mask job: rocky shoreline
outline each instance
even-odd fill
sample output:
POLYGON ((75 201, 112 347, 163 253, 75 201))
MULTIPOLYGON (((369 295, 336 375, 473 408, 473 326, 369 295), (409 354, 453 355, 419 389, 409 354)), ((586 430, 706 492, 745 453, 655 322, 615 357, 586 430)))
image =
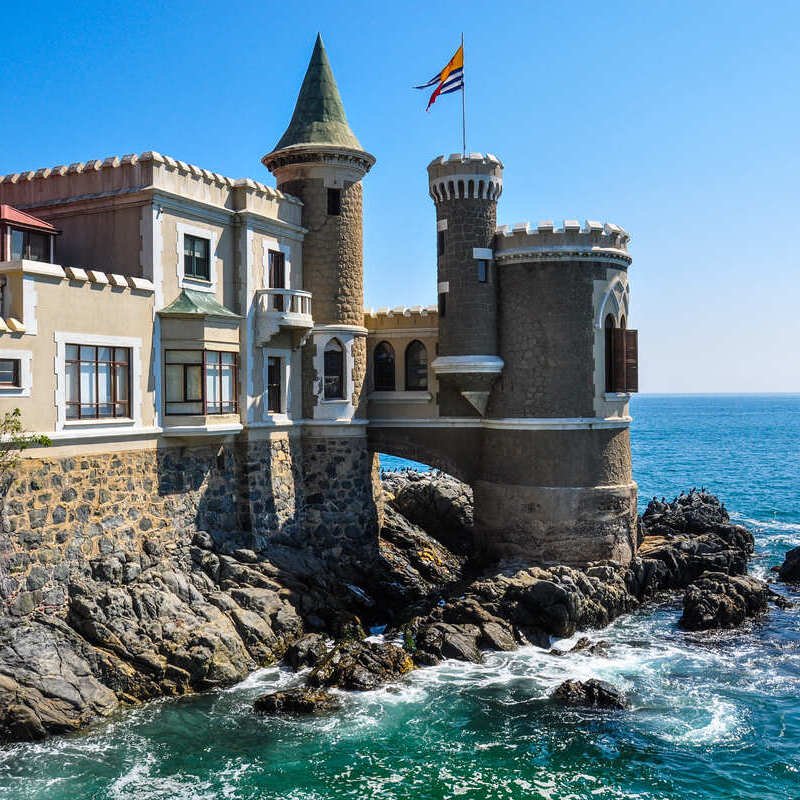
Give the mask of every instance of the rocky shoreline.
MULTIPOLYGON (((305 684, 287 697, 259 700, 262 713, 313 713, 337 707, 327 689, 365 690, 446 658, 480 662, 484 650, 509 650, 531 644, 549 648, 551 637, 568 637, 578 630, 598 629, 663 592, 687 589, 687 609, 699 627, 734 624, 763 611, 773 595, 765 584, 743 576, 754 546, 751 533, 733 523, 719 500, 707 492, 693 492, 668 503, 653 499, 641 519, 639 553, 629 566, 601 562, 584 568, 479 563, 472 555, 472 500, 469 488, 446 475, 386 475, 384 485, 386 505, 376 559, 358 571, 334 577, 309 552, 280 546, 260 553, 219 543, 200 532, 189 545, 166 548, 152 542, 137 559, 112 552, 91 562, 84 576, 69 583, 66 611, 0 615, 0 741, 32 740, 77 730, 106 716, 121 706, 225 686, 239 681, 256 668, 284 659, 295 669, 310 667, 305 684), (386 625, 386 642, 365 641, 365 628, 386 625)), ((572 687, 564 696, 598 698, 598 688, 572 687)))

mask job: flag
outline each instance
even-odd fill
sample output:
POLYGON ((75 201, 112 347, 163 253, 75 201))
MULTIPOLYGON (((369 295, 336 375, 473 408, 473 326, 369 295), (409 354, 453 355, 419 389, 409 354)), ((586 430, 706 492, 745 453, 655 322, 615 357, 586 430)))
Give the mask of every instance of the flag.
POLYGON ((463 90, 464 86, 463 67, 463 42, 446 66, 429 81, 422 85, 413 87, 417 89, 424 89, 436 85, 436 88, 430 96, 426 111, 428 111, 440 94, 448 94, 459 90, 463 90))

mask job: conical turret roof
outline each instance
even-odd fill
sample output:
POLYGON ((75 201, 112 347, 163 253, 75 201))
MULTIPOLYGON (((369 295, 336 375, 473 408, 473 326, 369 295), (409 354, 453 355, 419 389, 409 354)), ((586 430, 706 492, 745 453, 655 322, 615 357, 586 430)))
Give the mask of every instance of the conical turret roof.
POLYGON ((323 145, 363 150, 357 138, 350 129, 339 92, 321 36, 318 34, 312 55, 298 97, 292 118, 288 127, 276 146, 273 152, 294 146, 313 145, 323 145))

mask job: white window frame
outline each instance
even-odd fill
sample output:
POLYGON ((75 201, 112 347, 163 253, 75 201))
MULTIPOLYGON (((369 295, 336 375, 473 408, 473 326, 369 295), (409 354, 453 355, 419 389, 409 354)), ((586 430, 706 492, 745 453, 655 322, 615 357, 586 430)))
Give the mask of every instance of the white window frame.
POLYGON ((0 351, 0 359, 8 359, 20 361, 19 374, 20 386, 16 387, 0 387, 0 398, 13 397, 30 397, 32 392, 32 351, 10 350, 4 349, 0 351))
POLYGON ((215 256, 219 236, 216 231, 206 228, 190 225, 179 221, 176 225, 177 253, 178 257, 177 268, 178 283, 181 288, 212 293, 216 293, 217 287, 217 260, 215 256), (209 281, 185 275, 184 260, 184 235, 189 235, 209 240, 209 281))
POLYGON ((355 412, 352 400, 355 389, 353 374, 353 344, 357 334, 353 328, 339 328, 333 326, 324 332, 313 333, 316 350, 314 357, 314 368, 316 375, 314 386, 314 391, 317 396, 316 404, 314 408, 314 418, 331 419, 342 419, 351 418, 355 412), (331 339, 336 339, 341 343, 344 353, 344 397, 340 399, 324 399, 324 357, 325 347, 331 339))
POLYGON ((56 382, 55 395, 56 417, 56 431, 80 429, 89 429, 99 432, 105 430, 116 430, 120 428, 142 428, 142 392, 140 387, 142 371, 142 338, 137 338, 57 331, 54 335, 56 346, 55 365, 56 382), (91 420, 66 420, 66 348, 67 344, 116 347, 122 347, 130 349, 130 405, 132 417, 127 418, 106 418, 91 420))
POLYGON ((261 284, 263 288, 269 288, 269 250, 283 253, 284 257, 284 275, 286 284, 285 289, 293 288, 292 276, 291 247, 277 239, 264 236, 262 239, 262 269, 261 284))
POLYGON ((288 349, 278 349, 262 348, 263 358, 263 387, 262 404, 263 410, 262 417, 263 421, 275 424, 288 424, 291 419, 290 405, 291 401, 291 363, 292 351, 288 349), (284 411, 278 413, 268 410, 268 366, 270 357, 276 357, 282 359, 283 365, 281 372, 281 405, 284 411))

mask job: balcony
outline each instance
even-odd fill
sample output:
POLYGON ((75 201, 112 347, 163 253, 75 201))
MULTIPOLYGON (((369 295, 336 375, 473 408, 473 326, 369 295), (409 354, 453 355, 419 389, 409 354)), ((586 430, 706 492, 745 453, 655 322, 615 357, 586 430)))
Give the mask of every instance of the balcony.
POLYGON ((291 334, 293 347, 298 346, 314 325, 311 310, 311 292, 295 289, 270 288, 256 291, 254 300, 255 308, 255 332, 257 345, 264 345, 274 336, 283 331, 291 334))

